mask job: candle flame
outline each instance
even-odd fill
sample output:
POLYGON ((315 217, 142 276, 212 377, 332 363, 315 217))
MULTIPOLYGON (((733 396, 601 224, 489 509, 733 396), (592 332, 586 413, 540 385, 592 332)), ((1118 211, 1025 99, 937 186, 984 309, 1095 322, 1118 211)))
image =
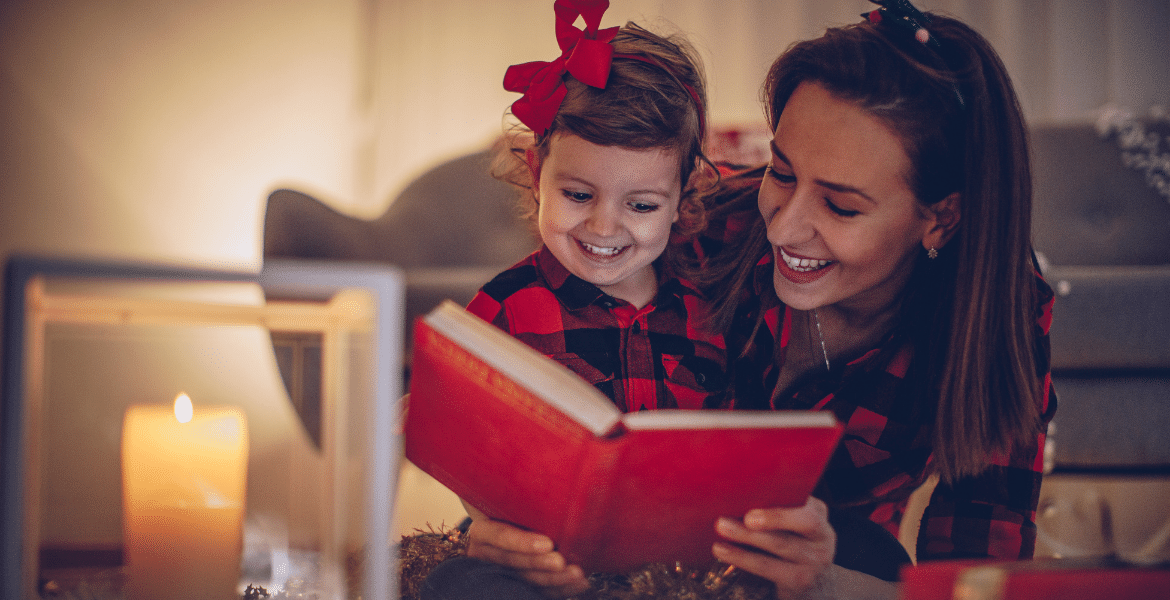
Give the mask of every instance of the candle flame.
POLYGON ((174 413, 177 420, 181 423, 186 423, 191 421, 193 417, 193 406, 190 397, 185 393, 180 393, 176 398, 174 402, 174 413))

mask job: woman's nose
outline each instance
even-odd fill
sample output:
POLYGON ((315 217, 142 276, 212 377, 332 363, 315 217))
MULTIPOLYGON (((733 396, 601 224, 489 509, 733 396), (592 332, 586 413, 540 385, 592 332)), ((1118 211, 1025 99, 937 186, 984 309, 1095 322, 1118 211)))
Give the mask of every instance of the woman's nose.
POLYGON ((802 190, 798 190, 786 196, 779 194, 773 199, 770 207, 764 207, 771 210, 770 216, 764 215, 768 218, 767 227, 768 240, 775 245, 795 245, 811 240, 816 234, 814 205, 802 190))

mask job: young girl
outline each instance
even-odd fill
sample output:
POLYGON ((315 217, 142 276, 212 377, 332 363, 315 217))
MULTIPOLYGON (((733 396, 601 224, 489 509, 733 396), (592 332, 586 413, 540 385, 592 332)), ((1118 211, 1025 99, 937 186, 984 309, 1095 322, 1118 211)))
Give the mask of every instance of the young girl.
POLYGON ((702 211, 692 183, 708 168, 702 147, 704 83, 694 52, 682 39, 661 37, 632 24, 598 31, 601 12, 585 3, 557 0, 558 37, 567 57, 552 63, 529 63, 511 67, 505 76, 505 88, 526 94, 511 109, 526 127, 512 136, 517 147, 503 154, 501 178, 518 185, 535 216, 543 247, 484 286, 467 309, 563 364, 594 385, 624 411, 713 406, 720 402, 725 385, 725 355, 722 337, 705 333, 699 325, 706 303, 691 284, 677 277, 664 255, 673 234, 690 234, 702 226, 702 211), (585 19, 584 32, 571 26, 580 12, 585 19))
MULTIPOLYGON (((558 0, 553 4, 562 56, 551 63, 528 63, 511 67, 505 75, 505 88, 525 95, 512 105, 512 113, 527 127, 513 137, 517 144, 504 155, 501 178, 520 187, 534 209, 543 247, 484 286, 467 309, 568 367, 606 394, 623 411, 716 406, 724 403, 726 355, 722 336, 705 332, 706 301, 689 282, 676 276, 670 258, 672 237, 692 234, 703 226, 703 211, 694 189, 712 167, 703 152, 705 90, 698 59, 690 45, 678 37, 660 37, 633 24, 601 30, 598 23, 609 2, 558 0), (573 26, 579 15, 585 21, 584 31, 573 26)), ((472 506, 467 506, 471 519, 469 558, 447 561, 428 577, 423 589, 424 598, 543 598, 538 589, 578 592, 586 583, 579 567, 567 567, 546 537, 488 519, 472 506)))

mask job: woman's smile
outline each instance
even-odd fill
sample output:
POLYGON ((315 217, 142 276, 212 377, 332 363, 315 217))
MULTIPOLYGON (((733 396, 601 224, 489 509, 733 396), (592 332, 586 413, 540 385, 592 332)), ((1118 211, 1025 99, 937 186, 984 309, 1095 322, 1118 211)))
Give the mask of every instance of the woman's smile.
POLYGON ((775 257, 774 285, 779 299, 797 311, 833 305, 880 312, 888 310, 896 301, 933 224, 906 181, 912 165, 898 137, 882 121, 848 101, 838 98, 819 84, 806 82, 797 87, 783 109, 771 144, 772 160, 759 192, 759 207, 766 222, 775 257))
POLYGON ((806 284, 815 281, 828 274, 837 263, 833 261, 796 256, 791 255, 781 247, 776 248, 776 270, 788 280, 798 284, 806 284))

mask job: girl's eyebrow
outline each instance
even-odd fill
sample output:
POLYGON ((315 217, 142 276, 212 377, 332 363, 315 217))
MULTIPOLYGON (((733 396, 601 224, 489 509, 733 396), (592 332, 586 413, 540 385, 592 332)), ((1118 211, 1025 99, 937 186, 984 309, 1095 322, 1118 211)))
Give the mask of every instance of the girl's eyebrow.
MULTIPOLYGON (((592 182, 568 172, 555 172, 554 177, 558 179, 575 182, 588 187, 593 188, 597 187, 592 182)), ((647 194, 660 196, 664 198, 670 198, 670 191, 656 188, 646 188, 644 189, 637 189, 627 192, 628 195, 643 195, 647 194)))
MULTIPOLYGON (((820 179, 814 179, 814 182, 818 185, 838 192, 858 195, 873 204, 877 204, 876 200, 857 187, 852 186, 820 179)), ((774 157, 790 167, 791 163, 784 153, 779 150, 774 140, 769 143, 774 157)))

